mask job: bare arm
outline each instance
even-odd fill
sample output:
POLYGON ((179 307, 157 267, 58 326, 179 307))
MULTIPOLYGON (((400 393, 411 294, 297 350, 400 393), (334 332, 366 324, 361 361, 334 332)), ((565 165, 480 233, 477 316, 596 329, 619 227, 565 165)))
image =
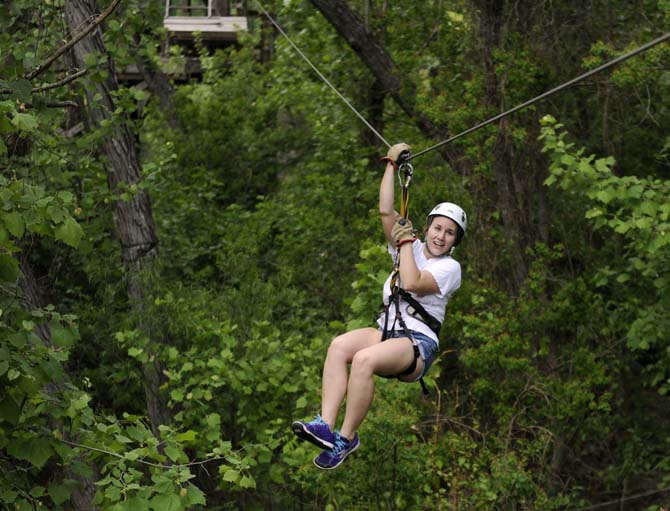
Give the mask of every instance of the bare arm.
POLYGON ((379 208, 382 226, 387 241, 393 246, 396 244, 391 235, 391 231, 393 226, 399 217, 399 213, 394 208, 394 185, 395 171, 392 163, 388 162, 381 182, 379 198, 379 208))
POLYGON ((432 274, 426 270, 419 270, 416 264, 413 254, 412 243, 406 243, 400 246, 400 264, 399 269, 402 286, 405 290, 422 296, 432 294, 439 292, 439 288, 432 274))
POLYGON ((393 226, 399 217, 399 213, 394 208, 395 162, 403 151, 408 151, 410 146, 405 143, 398 143, 389 148, 387 155, 387 159, 391 159, 387 163, 380 187, 379 204, 379 208, 383 230, 387 240, 391 245, 395 245, 395 241, 390 234, 393 226))
MULTIPOLYGON (((379 206, 383 230, 387 241, 394 247, 396 242, 392 235, 392 230, 394 225, 400 217, 399 213, 394 209, 395 168, 394 163, 402 151, 409 150, 409 146, 403 142, 391 147, 387 155, 393 162, 388 162, 380 185, 379 206)), ((400 248, 400 265, 399 270, 403 288, 418 295, 424 295, 437 293, 439 289, 432 274, 427 271, 420 271, 417 266, 413 254, 412 243, 403 243, 400 248)))

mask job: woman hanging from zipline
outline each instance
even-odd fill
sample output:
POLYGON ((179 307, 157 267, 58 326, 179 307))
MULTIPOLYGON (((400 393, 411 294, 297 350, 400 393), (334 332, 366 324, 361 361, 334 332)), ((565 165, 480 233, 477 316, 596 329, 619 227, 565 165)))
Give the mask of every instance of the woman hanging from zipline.
POLYGON ((386 157, 386 168, 380 185, 379 206, 383 230, 389 245, 389 252, 394 258, 394 270, 385 283, 383 289, 385 307, 377 320, 378 328, 369 327, 353 330, 336 337, 329 347, 323 369, 321 414, 309 422, 297 421, 292 424, 292 429, 297 436, 324 449, 314 460, 314 464, 320 469, 334 469, 360 445, 357 430, 367 414, 374 396, 374 375, 393 376, 405 382, 421 380, 435 359, 439 348, 438 333, 449 297, 461 286, 461 271, 459 263, 450 256, 463 237, 467 226, 466 213, 458 206, 448 202, 439 203, 428 215, 424 229, 425 243, 418 240, 410 222, 394 210, 394 183, 399 157, 409 151, 409 145, 401 143, 391 146, 386 157), (335 429, 340 407, 346 395, 345 417, 339 430, 335 429))

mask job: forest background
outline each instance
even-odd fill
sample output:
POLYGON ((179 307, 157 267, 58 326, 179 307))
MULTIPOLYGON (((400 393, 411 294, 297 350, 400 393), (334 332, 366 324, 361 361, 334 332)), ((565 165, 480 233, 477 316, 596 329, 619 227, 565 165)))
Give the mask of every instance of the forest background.
MULTIPOLYGON (((330 339, 347 328, 370 324, 381 302, 380 286, 390 269, 377 214, 377 193, 385 148, 249 3, 251 27, 235 44, 216 50, 197 40, 201 77, 185 78, 186 49, 166 42, 162 1, 14 0, 0 5, 0 372, 0 500, 3 509, 206 510, 416 509, 429 510, 661 510, 670 504, 670 201, 670 45, 665 43, 512 116, 414 160, 410 217, 418 226, 435 202, 453 200, 469 212, 469 230, 455 256, 463 267, 463 286, 448 305, 439 358, 427 379, 430 395, 423 399, 419 386, 378 379, 377 397, 360 433, 363 447, 339 470, 321 473, 310 464, 315 450, 292 437, 289 422, 318 413, 321 365, 330 339), (124 81, 122 71, 132 65, 143 75, 139 83, 124 81), (96 28, 75 44, 65 44, 90 26, 96 28), (91 22, 106 9, 113 10, 99 26, 91 22)), ((662 35, 670 25, 670 1, 355 0, 265 1, 265 5, 297 44, 390 142, 408 141, 416 152, 662 35)))

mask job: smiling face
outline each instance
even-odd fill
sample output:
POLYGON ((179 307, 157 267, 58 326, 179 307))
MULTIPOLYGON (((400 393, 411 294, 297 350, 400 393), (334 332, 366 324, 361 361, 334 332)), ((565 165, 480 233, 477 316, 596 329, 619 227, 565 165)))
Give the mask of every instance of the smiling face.
POLYGON ((427 257, 440 257, 449 253, 457 238, 458 228, 457 224, 449 218, 442 216, 434 216, 425 233, 425 247, 428 253, 427 257))

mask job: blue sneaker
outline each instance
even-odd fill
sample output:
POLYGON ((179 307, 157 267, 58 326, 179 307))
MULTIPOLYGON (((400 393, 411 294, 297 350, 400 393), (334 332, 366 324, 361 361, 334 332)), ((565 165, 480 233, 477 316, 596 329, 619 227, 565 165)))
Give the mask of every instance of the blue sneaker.
POLYGON ((329 426, 320 415, 317 415, 314 420, 308 422, 296 421, 292 423, 291 428, 296 435, 303 440, 307 441, 323 449, 330 450, 335 446, 336 436, 331 430, 329 426))
POLYGON ((350 441, 343 437, 337 431, 336 436, 335 446, 330 451, 326 450, 314 458, 314 463, 318 468, 326 470, 334 469, 342 463, 348 455, 355 451, 360 445, 359 439, 357 433, 355 433, 353 440, 350 441))

